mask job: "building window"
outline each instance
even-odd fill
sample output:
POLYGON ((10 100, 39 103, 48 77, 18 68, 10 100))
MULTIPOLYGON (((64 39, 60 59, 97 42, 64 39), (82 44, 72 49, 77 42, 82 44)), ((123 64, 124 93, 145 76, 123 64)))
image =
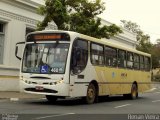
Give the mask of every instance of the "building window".
POLYGON ((4 31, 4 27, 2 26, 4 26, 1 22, 0 24, 0 33, 3 33, 4 31))
POLYGON ((3 60, 4 48, 4 23, 1 23, 0 21, 0 64, 3 64, 3 60))

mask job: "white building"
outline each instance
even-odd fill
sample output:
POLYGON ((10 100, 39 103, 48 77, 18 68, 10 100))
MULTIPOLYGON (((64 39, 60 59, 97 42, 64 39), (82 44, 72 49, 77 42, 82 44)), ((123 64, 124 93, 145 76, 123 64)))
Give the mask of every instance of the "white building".
MULTIPOLYGON (((123 32, 124 33, 118 34, 118 35, 113 37, 110 39, 108 40, 115 43, 119 45, 131 48, 134 48, 135 50, 137 42, 136 38, 136 34, 133 33, 123 28, 121 28, 123 32)), ((105 20, 101 20, 102 25, 111 25, 112 23, 105 20)))
MULTIPOLYGON (((43 2, 43 0, 0 0, 0 91, 18 91, 19 89, 18 78, 19 72, 20 62, 15 56, 15 45, 16 43, 21 41, 25 41, 25 35, 35 29, 36 27, 37 22, 43 20, 43 16, 38 15, 37 12, 37 7, 41 5, 43 2)), ((136 42, 136 36, 128 31, 124 30, 124 33, 110 39, 112 41, 117 43, 128 47, 135 48, 136 42)), ((57 29, 55 25, 53 25, 49 26, 53 29, 57 29)), ((110 24, 109 22, 103 21, 102 20, 103 24, 110 24)))

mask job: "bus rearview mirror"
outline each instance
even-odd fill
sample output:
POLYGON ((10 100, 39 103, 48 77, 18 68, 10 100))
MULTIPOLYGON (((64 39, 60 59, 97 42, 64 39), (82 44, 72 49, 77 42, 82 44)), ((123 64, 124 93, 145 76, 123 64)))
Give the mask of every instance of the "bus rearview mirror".
POLYGON ((16 44, 15 51, 15 55, 17 59, 21 60, 23 58, 21 57, 24 46, 25 42, 19 42, 17 43, 16 44))

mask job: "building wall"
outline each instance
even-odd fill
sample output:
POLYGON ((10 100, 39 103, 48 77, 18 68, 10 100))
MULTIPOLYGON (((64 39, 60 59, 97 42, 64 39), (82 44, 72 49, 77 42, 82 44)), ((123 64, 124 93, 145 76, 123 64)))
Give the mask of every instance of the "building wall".
POLYGON ((15 56, 15 45, 16 43, 21 41, 25 41, 26 29, 27 28, 31 29, 35 29, 36 27, 37 22, 42 20, 43 18, 43 16, 38 15, 36 9, 39 4, 31 1, 29 0, 26 3, 26 0, 1 0, 0 3, 0 20, 1 28, 3 28, 3 31, 0 32, 0 39, 1 53, 3 53, 4 54, 0 54, 0 91, 18 91, 19 87, 18 77, 14 77, 19 75, 19 68, 20 62, 15 56))
MULTIPOLYGON (((19 81, 18 77, 19 73, 20 62, 15 56, 15 45, 18 41, 19 42, 25 41, 26 29, 35 29, 36 27, 37 22, 43 20, 43 16, 38 15, 37 12, 37 7, 42 4, 44 4, 43 0, 41 0, 38 4, 37 2, 39 1, 35 0, 0 0, 0 26, 2 23, 3 27, 3 31, 0 34, 0 51, 1 49, 0 58, 0 91, 18 91, 19 89, 19 81)), ((124 31, 124 33, 110 39, 112 42, 116 42, 129 47, 135 47, 135 43, 134 39, 135 39, 134 35, 126 31, 124 31)), ((56 24, 55 26, 53 22, 50 26, 50 28, 55 29, 56 29, 56 24)), ((107 24, 110 22, 105 21, 101 21, 105 23, 103 24, 107 24)))
MULTIPOLYGON (((136 38, 136 34, 133 33, 121 27, 121 28, 123 32, 124 33, 122 33, 110 38, 111 39, 106 39, 109 41, 116 44, 121 45, 121 46, 135 49, 136 47, 137 42, 136 38)), ((102 25, 110 25, 114 23, 112 23, 102 19, 101 21, 102 25)))

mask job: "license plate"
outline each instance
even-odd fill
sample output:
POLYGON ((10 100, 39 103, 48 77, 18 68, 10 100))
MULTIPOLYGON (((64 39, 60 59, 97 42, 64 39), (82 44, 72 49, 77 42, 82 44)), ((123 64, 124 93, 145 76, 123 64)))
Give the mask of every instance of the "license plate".
POLYGON ((41 91, 45 89, 41 86, 36 86, 35 89, 41 91))

